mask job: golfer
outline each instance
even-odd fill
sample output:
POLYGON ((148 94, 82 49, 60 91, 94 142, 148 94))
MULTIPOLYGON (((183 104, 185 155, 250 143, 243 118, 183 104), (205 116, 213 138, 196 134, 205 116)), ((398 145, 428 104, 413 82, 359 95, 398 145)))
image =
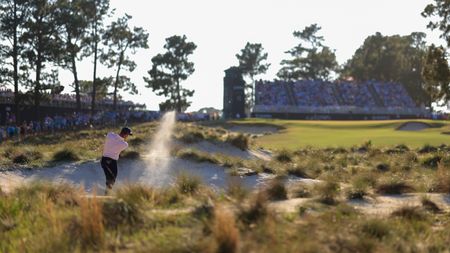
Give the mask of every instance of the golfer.
POLYGON ((114 132, 109 132, 106 137, 106 140, 104 145, 103 154, 101 161, 101 167, 103 168, 106 178, 106 187, 105 194, 107 194, 112 188, 115 182, 117 175, 117 161, 119 157, 120 153, 128 147, 128 142, 127 144, 126 139, 129 135, 133 135, 131 129, 127 127, 121 129, 120 134, 112 133, 114 132))

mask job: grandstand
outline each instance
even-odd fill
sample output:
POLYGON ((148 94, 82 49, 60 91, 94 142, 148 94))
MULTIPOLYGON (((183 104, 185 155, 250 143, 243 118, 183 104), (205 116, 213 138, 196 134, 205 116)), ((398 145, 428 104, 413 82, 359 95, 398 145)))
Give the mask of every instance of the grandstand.
POLYGON ((255 106, 251 115, 255 117, 298 119, 389 119, 412 118, 428 118, 430 115, 424 106, 417 106, 402 84, 390 82, 389 83, 374 81, 361 82, 341 81, 331 82, 319 80, 299 80, 294 82, 278 81, 256 81, 255 106))

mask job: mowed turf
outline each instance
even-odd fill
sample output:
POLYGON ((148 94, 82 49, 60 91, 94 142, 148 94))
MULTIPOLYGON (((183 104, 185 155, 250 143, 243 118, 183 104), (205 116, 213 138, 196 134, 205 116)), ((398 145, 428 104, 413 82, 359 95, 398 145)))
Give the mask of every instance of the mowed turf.
POLYGON ((450 144, 450 134, 444 134, 444 132, 450 132, 450 121, 414 120, 398 120, 376 121, 315 121, 293 120, 261 119, 245 119, 247 120, 233 121, 234 124, 253 125, 266 124, 278 126, 284 128, 276 134, 266 135, 256 139, 256 145, 271 149, 295 149, 308 146, 317 147, 345 147, 358 146, 370 140, 375 147, 393 146, 403 144, 412 147, 418 147, 428 144, 433 145, 450 144), (398 131, 396 128, 406 122, 426 122, 434 127, 417 131, 398 131))

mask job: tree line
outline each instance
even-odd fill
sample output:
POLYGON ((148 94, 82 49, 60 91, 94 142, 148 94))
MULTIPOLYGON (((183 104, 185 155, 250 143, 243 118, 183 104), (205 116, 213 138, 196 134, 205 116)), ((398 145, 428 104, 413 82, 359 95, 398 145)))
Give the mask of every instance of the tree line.
MULTIPOLYGON (((61 92, 62 88, 58 80, 58 68, 67 69, 73 74, 73 83, 77 111, 81 110, 81 94, 89 94, 91 98, 91 112, 94 113, 96 102, 108 95, 112 95, 114 109, 116 109, 120 90, 132 93, 137 93, 136 85, 125 75, 135 69, 136 64, 130 57, 139 49, 147 49, 149 33, 141 27, 130 27, 129 22, 132 17, 126 14, 107 24, 106 20, 114 15, 114 9, 111 9, 109 0, 0 0, 0 86, 12 86, 14 93, 14 108, 16 116, 19 117, 21 105, 33 103, 38 116, 40 103, 48 98, 48 94, 61 92), (77 64, 82 60, 89 57, 92 59, 92 80, 79 80, 77 64), (97 71, 98 63, 115 70, 115 77, 99 77, 97 71), (112 94, 108 94, 108 88, 112 88, 112 94), (19 92, 26 89, 25 93, 19 92)), ((180 87, 180 81, 185 80, 194 70, 193 63, 189 62, 187 56, 193 53, 196 47, 194 43, 188 42, 185 36, 173 36, 167 39, 166 54, 158 55, 152 59, 154 66, 149 72, 150 77, 146 79, 149 87, 163 95, 168 96, 169 104, 173 102, 178 110, 189 104, 185 98, 186 94, 191 96, 194 92, 180 87)))
MULTIPOLYGON (((399 82, 403 84, 413 99, 419 104, 429 105, 433 102, 439 102, 446 103, 450 101, 450 73, 448 53, 450 46, 450 2, 446 0, 434 0, 431 4, 427 5, 422 13, 423 17, 432 19, 428 25, 429 29, 433 30, 437 29, 442 33, 440 37, 446 41, 447 46, 426 45, 426 37, 424 33, 417 32, 404 36, 397 35, 391 36, 384 36, 380 33, 369 36, 346 63, 339 65, 336 60, 335 51, 324 44, 324 38, 320 34, 321 27, 316 24, 312 24, 299 31, 294 31, 293 36, 300 41, 296 46, 285 52, 289 57, 281 61, 281 67, 276 75, 280 80, 289 81, 301 79, 307 79, 311 80, 320 79, 324 80, 339 79, 362 81, 374 80, 399 82)), ((252 43, 248 42, 236 57, 239 63, 239 67, 247 80, 246 93, 247 108, 251 108, 254 104, 254 81, 257 75, 266 73, 270 65, 266 62, 268 55, 260 43, 252 43)))
MULTIPOLYGON (((141 27, 130 27, 129 22, 132 17, 126 14, 106 24, 106 21, 115 14, 108 0, 0 0, 0 84, 14 86, 14 106, 18 118, 21 105, 32 102, 38 115, 40 102, 52 92, 62 92, 58 79, 58 68, 68 69, 73 75, 73 86, 76 99, 77 110, 81 110, 80 94, 89 94, 91 98, 91 112, 94 113, 96 102, 107 96, 112 96, 115 109, 121 92, 137 93, 136 86, 127 75, 137 67, 131 56, 139 49, 149 48, 148 41, 149 33, 141 27), (77 63, 88 57, 92 59, 92 80, 78 80, 77 63), (99 77, 97 71, 98 64, 102 64, 116 71, 114 76, 99 77), (26 93, 20 93, 19 89, 26 89, 26 93), (110 87, 114 92, 108 93, 110 87)), ((369 36, 348 61, 342 65, 337 64, 335 51, 325 44, 325 39, 320 34, 321 26, 313 24, 292 33, 299 41, 297 45, 286 51, 288 57, 282 61, 277 76, 280 80, 317 79, 329 80, 351 78, 357 81, 376 80, 401 82, 418 103, 429 104, 433 101, 442 101, 446 102, 450 100, 450 72, 448 62, 448 49, 450 45, 449 27, 450 7, 447 0, 436 0, 424 8, 422 16, 432 19, 427 28, 441 31, 441 38, 447 41, 447 47, 433 45, 427 46, 425 33, 414 33, 404 36, 384 36, 380 33, 369 36)), ((190 105, 189 97, 193 97, 194 91, 183 87, 182 82, 195 72, 194 64, 189 59, 197 47, 195 43, 188 41, 187 37, 175 35, 166 39, 165 52, 158 54, 151 59, 152 66, 144 78, 147 87, 167 100, 160 104, 161 109, 183 111, 190 105)), ((254 104, 254 83, 257 76, 266 72, 270 66, 267 62, 268 54, 260 43, 248 43, 236 56, 241 70, 248 81, 246 88, 247 104, 250 109, 254 104)))

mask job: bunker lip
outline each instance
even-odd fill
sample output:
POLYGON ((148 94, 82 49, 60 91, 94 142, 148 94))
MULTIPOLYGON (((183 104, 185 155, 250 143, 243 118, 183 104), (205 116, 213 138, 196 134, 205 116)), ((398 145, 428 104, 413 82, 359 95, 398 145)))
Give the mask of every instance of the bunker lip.
POLYGON ((395 129, 398 131, 420 131, 426 129, 436 127, 432 125, 424 122, 416 121, 410 121, 402 124, 395 129))

